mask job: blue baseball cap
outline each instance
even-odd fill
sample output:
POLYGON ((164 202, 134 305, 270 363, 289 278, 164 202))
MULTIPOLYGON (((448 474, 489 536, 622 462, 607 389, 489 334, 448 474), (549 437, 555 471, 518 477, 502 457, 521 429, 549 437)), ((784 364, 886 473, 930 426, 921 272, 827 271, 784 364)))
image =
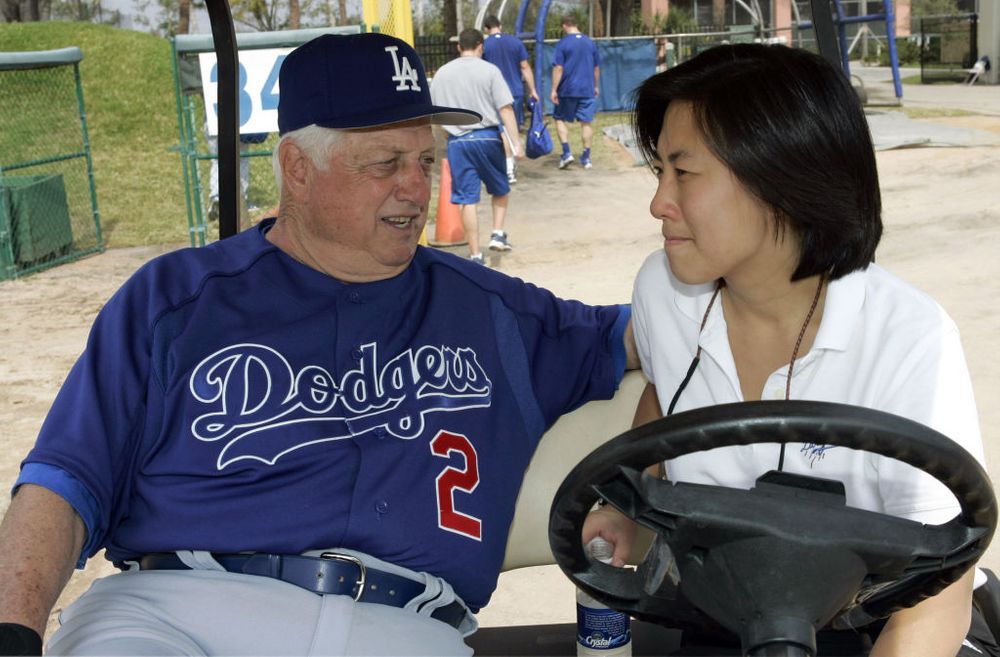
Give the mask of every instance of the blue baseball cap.
POLYGON ((321 127, 343 129, 372 127, 426 117, 436 124, 461 125, 479 122, 482 116, 470 110, 432 105, 429 87, 421 60, 409 43, 379 32, 350 35, 325 35, 315 38, 292 51, 283 61, 279 75, 278 127, 281 134, 315 124, 321 127))

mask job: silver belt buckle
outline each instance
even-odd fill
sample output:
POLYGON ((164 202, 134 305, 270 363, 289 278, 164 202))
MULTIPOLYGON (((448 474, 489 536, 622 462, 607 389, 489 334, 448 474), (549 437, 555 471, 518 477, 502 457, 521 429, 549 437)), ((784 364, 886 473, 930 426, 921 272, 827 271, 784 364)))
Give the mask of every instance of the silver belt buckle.
POLYGON ((357 587, 357 591, 354 597, 354 601, 359 601, 364 591, 366 580, 366 568, 363 562, 354 556, 332 552, 324 552, 320 554, 320 559, 346 562, 354 565, 358 568, 359 574, 359 578, 355 583, 357 587))

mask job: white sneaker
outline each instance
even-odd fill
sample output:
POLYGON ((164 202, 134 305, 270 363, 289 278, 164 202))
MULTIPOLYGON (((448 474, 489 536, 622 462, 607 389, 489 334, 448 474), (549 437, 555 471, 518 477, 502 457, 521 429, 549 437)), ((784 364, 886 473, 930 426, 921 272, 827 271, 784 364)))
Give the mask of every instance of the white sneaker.
POLYGON ((559 169, 563 169, 567 167, 571 163, 574 161, 574 157, 570 154, 566 154, 560 158, 559 165, 559 169))
POLYGON ((492 250, 505 251, 510 251, 512 248, 507 239, 506 233, 500 231, 496 231, 492 233, 488 248, 492 250))

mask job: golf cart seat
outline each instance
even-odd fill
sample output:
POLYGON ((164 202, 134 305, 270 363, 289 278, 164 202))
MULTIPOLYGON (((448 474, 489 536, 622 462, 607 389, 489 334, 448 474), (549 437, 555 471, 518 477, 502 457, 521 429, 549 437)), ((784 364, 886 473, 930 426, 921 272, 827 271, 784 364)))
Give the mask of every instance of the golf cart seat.
MULTIPOLYGON (((610 400, 593 401, 562 417, 544 436, 530 463, 518 497, 513 524, 507 545, 503 571, 555 564, 548 537, 549 514, 553 498, 560 484, 573 467, 596 447, 630 428, 638 400, 647 381, 640 371, 628 371, 625 375, 615 396, 610 400)), ((576 655, 576 623, 481 628, 477 633, 466 639, 477 655, 576 655)), ((633 654, 663 654, 665 645, 676 646, 680 636, 679 632, 648 623, 633 621, 633 654)), ((637 540, 639 555, 632 555, 638 561, 649 542, 637 540)))
POLYGON ((593 401, 560 418, 544 436, 531 461, 519 493, 512 528, 509 536, 502 570, 506 571, 524 567, 555 564, 548 538, 549 513, 554 495, 560 484, 573 467, 596 447, 630 428, 638 400, 646 384, 646 379, 640 371, 627 371, 615 396, 609 400, 593 401))

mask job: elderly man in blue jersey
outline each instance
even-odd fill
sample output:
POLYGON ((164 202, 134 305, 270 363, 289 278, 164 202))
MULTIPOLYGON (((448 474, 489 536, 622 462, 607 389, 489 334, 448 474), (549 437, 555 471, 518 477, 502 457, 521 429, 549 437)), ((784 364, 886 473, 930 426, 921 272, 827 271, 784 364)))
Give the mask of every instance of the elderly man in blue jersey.
MULTIPOLYGON (((513 96, 513 108, 518 129, 524 124, 524 111, 525 89, 534 103, 539 100, 534 81, 534 75, 528 60, 528 53, 522 41, 516 37, 502 32, 502 23, 496 15, 489 15, 482 21, 485 34, 482 59, 493 64, 499 68, 513 96)), ((511 150, 509 141, 505 141, 506 164, 509 183, 516 183, 516 161, 511 150)))
POLYGON ((569 144, 569 129, 567 124, 579 120, 581 124, 581 136, 583 148, 579 162, 586 170, 591 168, 592 123, 596 110, 596 99, 599 95, 600 66, 601 60, 597 47, 591 39, 579 31, 576 19, 571 15, 565 15, 561 22, 564 35, 554 49, 551 99, 555 106, 553 114, 562 149, 559 168, 564 170, 574 159, 569 144))
POLYGON ((469 655, 463 637, 476 629, 475 611, 487 603, 497 581, 520 482, 541 435, 559 416, 592 399, 611 397, 626 367, 636 365, 627 306, 593 306, 559 299, 547 291, 447 253, 418 246, 430 199, 435 146, 430 124, 475 122, 475 112, 432 104, 423 67, 411 46, 386 34, 319 37, 288 54, 281 68, 275 167, 281 188, 280 215, 227 240, 158 257, 136 272, 99 312, 83 354, 67 378, 21 470, 0 534, 0 652, 40 655, 48 615, 74 568, 101 551, 124 572, 102 578, 63 611, 45 652, 60 655, 469 655))

